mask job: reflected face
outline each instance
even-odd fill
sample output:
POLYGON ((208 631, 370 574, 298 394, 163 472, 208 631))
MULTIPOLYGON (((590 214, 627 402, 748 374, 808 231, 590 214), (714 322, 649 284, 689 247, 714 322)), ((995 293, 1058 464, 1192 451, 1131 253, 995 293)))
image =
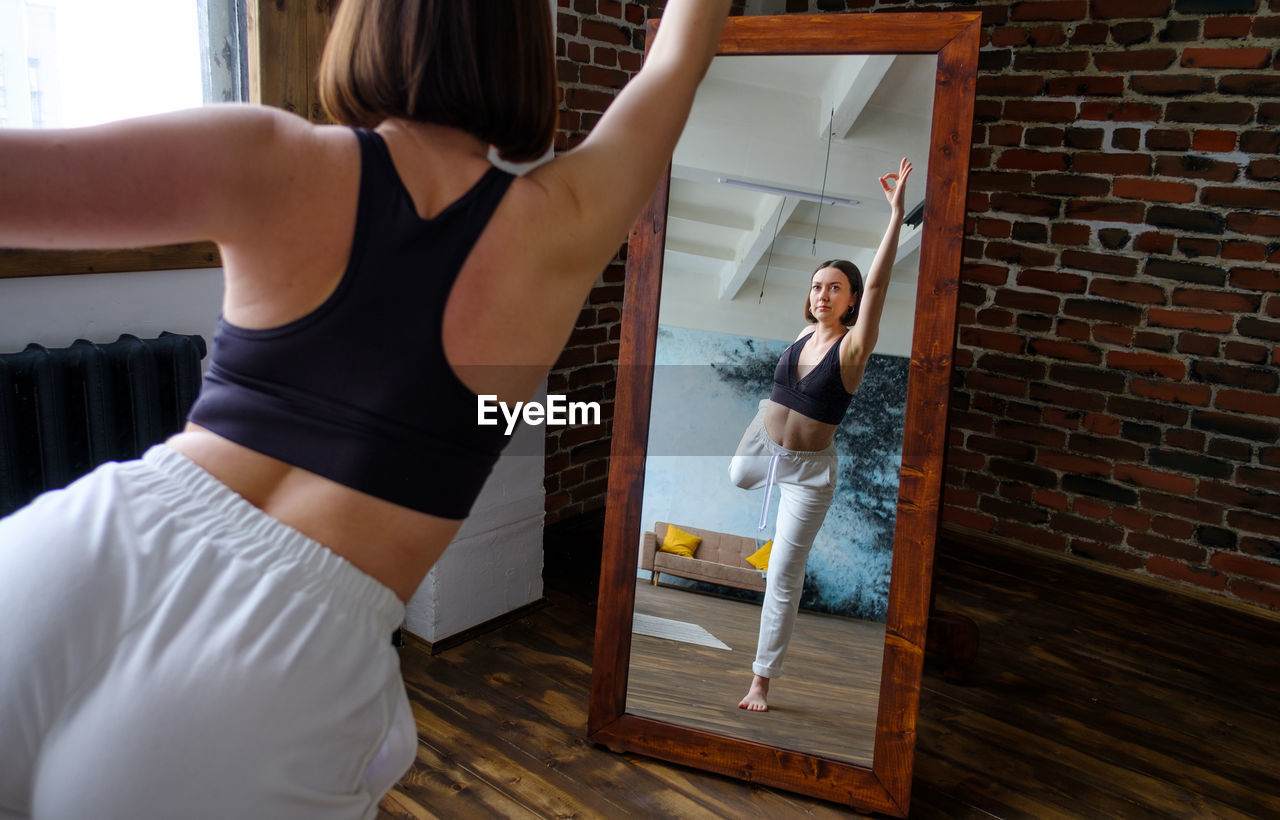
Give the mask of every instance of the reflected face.
POLYGON ((854 290, 847 276, 837 268, 827 267, 818 270, 812 277, 809 295, 809 311, 819 323, 825 324, 831 321, 841 321, 857 302, 861 295, 854 290))

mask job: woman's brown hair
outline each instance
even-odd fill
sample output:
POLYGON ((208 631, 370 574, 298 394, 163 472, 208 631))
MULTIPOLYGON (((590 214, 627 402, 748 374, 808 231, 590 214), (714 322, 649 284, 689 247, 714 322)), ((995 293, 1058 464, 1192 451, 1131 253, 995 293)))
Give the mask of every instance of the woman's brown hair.
POLYGON ((333 122, 369 128, 391 117, 455 127, 495 145, 501 158, 517 162, 540 158, 552 143, 556 121, 556 80, 550 12, 547 0, 509 0, 500 4, 465 0, 346 0, 338 7, 321 61, 319 83, 321 104, 333 122))
MULTIPOLYGON (((863 287, 862 278, 859 269, 850 261, 839 259, 824 261, 814 269, 814 274, 825 268, 833 268, 842 272, 849 282, 850 287, 855 296, 854 302, 841 318, 841 323, 847 327, 853 326, 856 322, 859 313, 863 287)), ((818 322, 810 310, 809 295, 805 296, 804 315, 807 322, 812 323, 818 322)))

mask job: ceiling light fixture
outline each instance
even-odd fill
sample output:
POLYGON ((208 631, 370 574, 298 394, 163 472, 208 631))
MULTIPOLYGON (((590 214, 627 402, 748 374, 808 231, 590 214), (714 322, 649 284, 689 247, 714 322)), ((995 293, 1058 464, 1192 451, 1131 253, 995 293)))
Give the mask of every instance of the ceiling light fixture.
POLYGON ((726 177, 718 177, 716 181, 720 183, 751 190, 782 196, 793 197, 809 201, 818 202, 830 205, 855 206, 860 204, 859 200, 838 197, 779 187, 726 177))

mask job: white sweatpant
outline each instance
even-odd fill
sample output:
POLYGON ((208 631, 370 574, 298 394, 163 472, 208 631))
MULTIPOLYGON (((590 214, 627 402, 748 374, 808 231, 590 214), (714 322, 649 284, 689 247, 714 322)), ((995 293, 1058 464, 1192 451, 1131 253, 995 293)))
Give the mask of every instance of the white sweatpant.
POLYGON ((0 523, 0 818, 298 818, 371 818, 381 797, 407 769, 415 755, 416 733, 390 637, 403 618, 403 605, 390 590, 319 544, 261 512, 178 453, 160 444, 139 461, 105 464, 67 489, 46 494, 0 523))
POLYGON ((729 468, 731 480, 742 489, 766 489, 760 528, 765 526, 771 489, 775 483, 779 489, 779 504, 762 608, 758 644, 752 672, 770 679, 778 677, 783 671, 783 659, 793 631, 803 589, 807 557, 833 499, 839 462, 833 444, 820 451, 792 451, 780 446, 769 437, 764 425, 766 401, 744 434, 729 468))

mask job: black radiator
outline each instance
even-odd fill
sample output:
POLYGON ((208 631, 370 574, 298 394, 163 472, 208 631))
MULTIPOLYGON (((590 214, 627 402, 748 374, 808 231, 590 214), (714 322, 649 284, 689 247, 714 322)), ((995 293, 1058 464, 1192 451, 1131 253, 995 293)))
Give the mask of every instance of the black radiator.
POLYGON ((202 336, 165 333, 152 340, 123 334, 116 342, 100 345, 80 339, 67 348, 49 349, 33 343, 20 353, 0 355, 0 516, 17 509, 45 490, 63 487, 104 461, 134 458, 180 429, 201 385, 201 361, 207 350, 202 336))

